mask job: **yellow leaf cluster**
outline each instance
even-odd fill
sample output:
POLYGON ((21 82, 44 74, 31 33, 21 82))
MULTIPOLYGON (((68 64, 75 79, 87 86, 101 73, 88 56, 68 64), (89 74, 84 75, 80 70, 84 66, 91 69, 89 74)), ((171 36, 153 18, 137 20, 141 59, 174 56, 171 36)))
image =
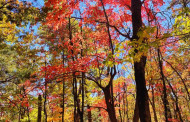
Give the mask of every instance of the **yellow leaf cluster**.
POLYGON ((2 17, 2 21, 0 21, 0 35, 2 39, 8 41, 8 42, 12 42, 18 38, 14 35, 17 33, 16 26, 16 24, 12 24, 11 22, 7 22, 7 16, 3 15, 2 17))

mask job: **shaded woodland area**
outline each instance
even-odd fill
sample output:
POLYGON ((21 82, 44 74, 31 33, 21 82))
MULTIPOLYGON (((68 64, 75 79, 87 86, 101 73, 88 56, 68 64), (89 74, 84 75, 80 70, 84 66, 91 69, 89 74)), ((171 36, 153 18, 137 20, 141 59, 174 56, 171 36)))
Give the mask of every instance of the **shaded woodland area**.
POLYGON ((185 122, 190 121, 190 51, 190 0, 43 0, 0 0, 0 121, 5 122, 112 122, 185 122))

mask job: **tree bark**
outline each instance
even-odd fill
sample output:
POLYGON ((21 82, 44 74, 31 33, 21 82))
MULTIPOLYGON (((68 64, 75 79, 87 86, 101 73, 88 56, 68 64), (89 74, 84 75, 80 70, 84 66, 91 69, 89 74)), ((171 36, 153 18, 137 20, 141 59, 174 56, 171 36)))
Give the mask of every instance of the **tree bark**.
MULTIPOLYGON (((112 122, 117 122, 117 118, 116 117, 114 105, 113 94, 113 80, 116 74, 116 69, 115 65, 111 67, 108 67, 108 69, 112 70, 107 74, 111 76, 109 83, 106 87, 102 89, 104 93, 107 107, 107 111, 110 119, 111 121, 112 122)), ((112 59, 114 59, 113 57, 114 53, 114 49, 112 40, 109 27, 109 21, 106 11, 105 7, 102 0, 100 0, 102 5, 106 21, 107 33, 108 33, 109 41, 109 48, 112 53, 112 59)))
POLYGON ((41 117, 42 105, 42 98, 40 94, 38 97, 38 117, 37 122, 41 122, 41 119, 42 115, 41 117))
MULTIPOLYGON (((92 114, 90 109, 90 105, 88 103, 87 106, 87 112, 88 116, 87 114, 88 118, 88 122, 92 122, 92 114)), ((84 86, 85 93, 87 94, 85 94, 88 99, 87 93, 88 95, 88 92, 86 88, 84 86)))
POLYGON ((135 110, 134 111, 133 122, 139 122, 139 111, 137 98, 136 97, 135 110))
POLYGON ((84 79, 85 75, 83 71, 82 73, 82 104, 81 117, 80 116, 81 122, 85 121, 83 120, 84 112, 84 79))
MULTIPOLYGON (((148 96, 148 92, 146 88, 145 74, 146 56, 141 56, 139 62, 135 61, 134 62, 134 68, 135 72, 134 72, 136 84, 137 92, 137 99, 139 111, 139 114, 141 122, 151 122, 151 119, 149 105, 148 96)), ((142 6, 141 0, 131 0, 132 19, 132 23, 133 31, 132 42, 133 40, 137 40, 140 38, 137 36, 138 30, 139 32, 142 26, 141 8, 141 4, 142 6)), ((139 50, 135 49, 135 53, 138 53, 138 51, 139 50)))
MULTIPOLYGON (((63 89, 63 93, 62 98, 63 99, 62 102, 62 122, 64 122, 64 111, 65 107, 64 109, 65 98, 64 100, 65 96, 65 85, 64 76, 63 78, 63 87, 62 85, 63 89)), ((64 60, 64 49, 63 52, 62 58, 63 68, 64 68, 65 61, 64 60)))
POLYGON ((105 94, 105 99, 107 107, 108 114, 111 122, 117 122, 115 111, 114 107, 114 103, 112 103, 112 101, 110 89, 109 84, 107 87, 103 88, 104 96, 105 94))
POLYGON ((136 98, 138 103, 139 113, 140 118, 141 122, 151 122, 151 119, 149 105, 148 96, 148 92, 146 88, 145 73, 145 69, 146 57, 144 56, 142 56, 140 60, 140 62, 136 62, 134 63, 135 71, 135 76, 137 91, 137 98, 136 98))
MULTIPOLYGON (((45 72, 45 84, 44 88, 45 86, 44 99, 44 107, 43 105, 44 109, 45 122, 47 122, 47 113, 46 109, 47 95, 47 81, 48 83, 46 76, 46 69, 45 72)), ((46 53, 45 55, 45 69, 47 65, 46 57, 46 53)))

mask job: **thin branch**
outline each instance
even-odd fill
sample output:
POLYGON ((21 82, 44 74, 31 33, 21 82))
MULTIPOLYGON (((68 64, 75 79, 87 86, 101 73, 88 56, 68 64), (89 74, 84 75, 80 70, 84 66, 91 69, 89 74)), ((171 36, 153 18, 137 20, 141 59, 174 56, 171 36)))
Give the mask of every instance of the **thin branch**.
MULTIPOLYGON (((116 26, 112 25, 110 25, 109 23, 98 20, 96 20, 94 21, 100 23, 104 24, 108 24, 108 26, 109 26, 115 29, 118 33, 124 37, 129 38, 127 39, 131 40, 131 38, 129 34, 130 33, 125 34, 120 31, 116 26)), ((78 17, 74 17, 72 16, 71 18, 79 19, 83 19, 84 18, 78 17)))

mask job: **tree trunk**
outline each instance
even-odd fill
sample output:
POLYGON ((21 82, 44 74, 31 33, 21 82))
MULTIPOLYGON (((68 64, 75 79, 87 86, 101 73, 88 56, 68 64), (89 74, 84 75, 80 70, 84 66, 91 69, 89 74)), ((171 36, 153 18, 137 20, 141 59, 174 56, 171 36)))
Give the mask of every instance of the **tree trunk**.
POLYGON ((84 112, 84 81, 85 75, 83 71, 82 73, 82 104, 81 117, 80 116, 81 122, 85 121, 83 120, 84 112))
MULTIPOLYGON (((84 97, 85 92, 84 88, 85 78, 85 72, 82 72, 82 80, 81 78, 82 82, 82 104, 81 117, 81 122, 85 121, 84 120, 83 117, 84 119, 84 101, 85 95, 84 97)), ((81 49, 81 59, 83 56, 83 49, 81 49)), ((80 29, 81 29, 81 36, 83 31, 82 30, 82 25, 80 29)), ((82 42, 81 40, 81 45, 83 45, 82 42)), ((84 69, 84 66, 83 67, 84 69)))
MULTIPOLYGON (((134 72, 136 84, 137 92, 137 97, 139 112, 139 114, 141 122, 151 122, 151 119, 149 105, 148 96, 148 92, 146 88, 145 74, 146 56, 141 56, 140 60, 139 62, 135 61, 134 62, 134 68, 135 72, 134 72)), ((138 32, 142 26, 141 8, 142 2, 141 4, 141 0, 131 0, 132 18, 133 33, 132 40, 137 40, 140 38, 137 35, 138 32)), ((135 53, 138 53, 138 50, 135 49, 135 53)))
POLYGON ((42 115, 41 117, 42 105, 42 98, 40 94, 38 97, 38 117, 37 122, 41 122, 41 119, 42 115))
POLYGON ((159 122, 158 121, 156 113, 155 101, 154 94, 154 89, 152 85, 151 89, 152 87, 152 106, 154 114, 154 118, 155 122, 159 122))
POLYGON ((164 105, 164 109, 166 122, 168 122, 168 119, 171 118, 172 118, 171 111, 169 107, 169 103, 167 97, 166 88, 166 84, 165 80, 162 66, 162 62, 160 58, 161 58, 160 55, 160 50, 158 49, 157 51, 158 55, 158 59, 159 63, 160 73, 163 84, 163 93, 161 97, 162 97, 162 100, 164 105))
POLYGON ((190 101, 190 95, 188 90, 188 86, 186 85, 185 81, 180 74, 172 65, 172 64, 165 60, 164 59, 163 57, 162 60, 166 62, 168 64, 169 64, 171 68, 175 71, 181 80, 184 86, 186 92, 187 92, 188 98, 190 101))
MULTIPOLYGON (((47 113, 46 109, 47 95, 47 84, 46 73, 46 69, 45 72, 45 84, 44 88, 45 86, 44 99, 44 107, 43 105, 44 109, 45 122, 47 122, 47 113)), ((47 65, 46 57, 46 53, 45 55, 45 69, 47 65)))
POLYGON ((146 57, 142 56, 140 60, 140 62, 135 62, 134 64, 135 72, 135 76, 137 91, 137 96, 136 98, 138 103, 139 113, 140 118, 141 122, 151 122, 151 119, 149 105, 148 96, 148 92, 146 88, 145 73, 145 69, 146 57))
POLYGON ((92 122, 92 116, 91 112, 90 107, 91 106, 87 105, 88 113, 88 122, 92 122))
POLYGON ((177 92, 176 94, 171 84, 167 79, 165 76, 165 78, 166 80, 169 85, 170 89, 171 89, 173 94, 172 99, 174 95, 175 98, 176 110, 178 114, 178 119, 179 117, 180 122, 183 122, 182 116, 179 108, 178 101, 179 97, 178 99, 177 92))
POLYGON ((28 122, 30 122, 30 116, 29 107, 27 107, 27 110, 28 122))
POLYGON ((117 122, 115 111, 114 107, 114 103, 112 103, 112 101, 110 89, 110 85, 106 86, 108 87, 103 88, 104 96, 105 94, 105 99, 107 107, 107 111, 111 122, 117 122))
MULTIPOLYGON (((72 76, 73 74, 73 84, 72 82, 73 89, 74 103, 74 122, 78 122, 79 120, 79 113, 80 115, 79 111, 77 114, 77 110, 80 108, 77 109, 77 102, 78 104, 77 95, 77 81, 75 73, 75 72, 74 70, 72 76)), ((71 20, 69 17, 68 21, 69 19, 69 25, 68 30, 69 28, 69 33, 70 45, 74 46, 73 45, 73 42, 71 41, 72 39, 72 31, 71 20)), ((72 57, 72 61, 75 61, 75 57, 73 55, 72 57)), ((75 53, 73 52, 75 51, 71 50, 72 55, 75 53)))
MULTIPOLYGON (((175 98, 176 108, 176 110, 178 113, 179 118, 181 122, 183 122, 183 121, 180 110, 178 104, 178 99, 177 92, 176 94, 170 82, 165 76, 163 73, 163 71, 162 74, 162 75, 164 79, 164 82, 166 80, 175 98)), ((162 55, 159 49, 158 48, 158 52, 159 56, 158 54, 159 58, 160 62, 158 63, 161 63, 160 66, 161 70, 162 72, 162 62, 163 63, 161 59, 160 59, 162 56, 162 55)), ((168 101, 167 100, 167 102, 168 102, 168 101)), ((169 106, 169 103, 168 104, 169 106)), ((170 111, 170 113, 171 113, 171 112, 170 111)))
MULTIPOLYGON (((129 121, 129 106, 128 106, 128 99, 127 99, 127 94, 126 94, 126 108, 127 108, 126 113, 127 114, 127 121, 129 121)), ((124 109, 124 112, 125 112, 125 109, 124 109)), ((124 119, 125 119, 125 116, 124 116, 124 119)), ((124 104, 125 107, 125 104, 124 104)), ((124 114, 124 115, 126 115, 124 114)))
POLYGON ((136 97, 135 110, 134 111, 133 122, 139 122, 139 111, 137 98, 136 97))
MULTIPOLYGON (((121 109, 121 98, 119 94, 118 98, 119 104, 119 109, 120 121, 123 122, 121 109)), ((118 87, 120 88, 120 84, 118 87)), ((118 91, 118 93, 119 93, 119 92, 118 91)))
MULTIPOLYGON (((90 109, 90 105, 88 103, 87 106, 87 110, 88 118, 88 122, 92 122, 92 114, 90 109)), ((87 98, 88 100, 88 95, 87 97, 88 92, 86 88, 84 87, 85 92, 86 94, 85 95, 87 98)))
POLYGON ((77 113, 77 83, 75 75, 75 73, 73 73, 73 81, 72 86, 73 84, 73 89, 74 103, 74 122, 77 122, 79 118, 78 115, 80 113, 77 113))
MULTIPOLYGON (((108 114, 109 114, 109 119, 110 117, 111 122, 117 122, 115 111, 114 105, 113 94, 113 80, 116 74, 116 69, 115 64, 113 67, 109 67, 107 68, 112 70, 107 74, 111 76, 109 83, 106 87, 102 89, 104 92, 106 102, 108 114)), ((107 33, 108 33, 109 41, 109 48, 112 53, 112 57, 114 54, 114 49, 112 40, 109 27, 109 21, 106 11, 105 7, 103 3, 103 0, 100 0, 102 5, 106 21, 107 33)), ((114 59, 113 56, 112 58, 114 59)))
POLYGON ((128 105, 128 101, 127 90, 128 89, 126 83, 125 83, 123 87, 124 92, 123 97, 124 98, 125 98, 125 94, 126 94, 126 98, 127 99, 123 99, 123 103, 124 109, 123 108, 124 113, 123 120, 125 122, 125 118, 127 122, 129 121, 128 111, 129 111, 128 105), (126 114, 126 118, 125 116, 126 114), (125 101, 126 100, 126 103, 125 101), (126 108, 126 109, 125 110, 125 108, 126 108))
POLYGON ((21 105, 20 103, 19 110, 19 117, 18 122, 21 122, 21 105))
MULTIPOLYGON (((64 76, 63 78, 63 87, 62 85, 63 89, 63 93, 62 98, 63 99, 62 102, 62 122, 64 122, 64 111, 65 107, 64 109, 65 98, 64 100, 65 96, 65 85, 64 76)), ((63 52, 62 58, 63 68, 64 68, 65 61, 64 60, 64 49, 63 52)))

